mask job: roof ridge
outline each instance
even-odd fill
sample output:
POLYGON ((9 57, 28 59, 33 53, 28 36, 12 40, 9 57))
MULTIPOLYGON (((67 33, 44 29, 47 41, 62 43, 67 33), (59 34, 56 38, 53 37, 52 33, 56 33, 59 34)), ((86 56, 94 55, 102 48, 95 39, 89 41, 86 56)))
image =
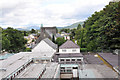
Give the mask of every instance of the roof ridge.
POLYGON ((59 48, 80 48, 79 45, 78 45, 72 41, 71 40, 67 40, 66 42, 62 44, 59 48))

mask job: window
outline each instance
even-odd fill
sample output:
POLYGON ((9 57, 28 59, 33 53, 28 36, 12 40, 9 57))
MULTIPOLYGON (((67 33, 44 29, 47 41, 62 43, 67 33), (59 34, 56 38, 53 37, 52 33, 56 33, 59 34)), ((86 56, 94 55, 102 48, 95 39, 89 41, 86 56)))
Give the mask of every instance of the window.
POLYGON ((78 69, 78 67, 73 67, 73 69, 78 69))
POLYGON ((61 62, 65 61, 63 60, 65 59, 60 59, 61 62))
POLYGON ((73 49, 72 52, 76 52, 76 49, 73 49))
POLYGON ((64 73, 65 71, 66 70, 62 70, 60 71, 64 73))
POLYGON ((77 59, 77 61, 81 61, 81 59, 77 59))
POLYGON ((64 50, 63 48, 62 52, 66 52, 65 48, 64 50))
POLYGON ((67 70, 68 73, 71 73, 73 71, 71 70, 67 70))
POLYGON ((72 59, 72 61, 75 61, 75 59, 72 59))
POLYGON ((70 61, 70 59, 66 59, 66 61, 70 61))
POLYGON ((65 67, 61 67, 61 69, 65 69, 65 67))

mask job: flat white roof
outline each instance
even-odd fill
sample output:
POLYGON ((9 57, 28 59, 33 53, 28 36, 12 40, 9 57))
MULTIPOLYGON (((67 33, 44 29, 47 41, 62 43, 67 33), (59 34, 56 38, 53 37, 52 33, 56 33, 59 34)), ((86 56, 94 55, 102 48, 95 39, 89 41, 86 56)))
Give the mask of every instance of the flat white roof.
POLYGON ((46 66, 46 70, 43 74, 41 78, 54 78, 57 68, 59 64, 57 63, 48 63, 46 66))
POLYGON ((117 73, 110 68, 105 65, 93 64, 84 64, 83 67, 82 71, 80 68, 79 71, 79 77, 82 78, 118 78, 118 77, 117 73))

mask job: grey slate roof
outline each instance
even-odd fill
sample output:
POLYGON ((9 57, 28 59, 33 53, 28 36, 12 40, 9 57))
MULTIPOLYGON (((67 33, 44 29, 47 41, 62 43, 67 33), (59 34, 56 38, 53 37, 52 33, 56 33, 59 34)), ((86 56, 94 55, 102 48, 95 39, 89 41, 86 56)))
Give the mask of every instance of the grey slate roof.
POLYGON ((71 40, 67 40, 66 42, 59 47, 59 49, 70 48, 81 48, 79 46, 72 41, 71 40))
POLYGON ((43 39, 46 43, 54 49, 57 49, 57 44, 53 43, 49 38, 44 38, 46 39, 43 39))
POLYGON ((60 38, 64 37, 62 36, 58 33, 56 34, 56 38, 60 37, 60 38))

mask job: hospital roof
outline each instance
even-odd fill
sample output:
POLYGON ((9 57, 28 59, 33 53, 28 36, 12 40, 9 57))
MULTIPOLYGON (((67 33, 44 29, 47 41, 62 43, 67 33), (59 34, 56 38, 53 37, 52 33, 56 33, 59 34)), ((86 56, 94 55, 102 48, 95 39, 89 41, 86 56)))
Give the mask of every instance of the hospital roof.
POLYGON ((66 42, 62 44, 59 48, 60 49, 73 48, 81 48, 79 46, 72 41, 71 40, 67 40, 66 42))

